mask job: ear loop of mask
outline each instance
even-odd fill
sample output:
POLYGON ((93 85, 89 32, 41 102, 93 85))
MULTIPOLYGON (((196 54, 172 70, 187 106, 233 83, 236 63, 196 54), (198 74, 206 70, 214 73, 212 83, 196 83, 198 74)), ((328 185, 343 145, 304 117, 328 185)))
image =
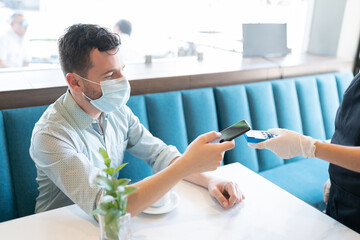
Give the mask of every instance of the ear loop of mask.
MULTIPOLYGON (((85 78, 78 75, 79 74, 73 73, 75 75, 84 80, 94 84, 100 85, 100 84, 85 78)), ((87 99, 90 104, 92 100, 93 102, 94 100, 90 98, 83 92, 82 91, 82 95, 86 98, 86 101, 87 99)))
POLYGON ((78 74, 74 73, 73 74, 79 77, 84 80, 85 80, 94 84, 100 85, 102 85, 98 83, 93 81, 80 76, 78 74))

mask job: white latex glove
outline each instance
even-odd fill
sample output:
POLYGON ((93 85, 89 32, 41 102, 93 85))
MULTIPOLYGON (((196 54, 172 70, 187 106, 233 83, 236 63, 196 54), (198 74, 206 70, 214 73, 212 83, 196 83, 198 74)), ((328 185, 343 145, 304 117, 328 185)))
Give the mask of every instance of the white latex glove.
POLYGON ((305 136, 290 130, 284 129, 274 128, 276 129, 270 129, 267 131, 273 135, 278 135, 273 138, 256 144, 252 143, 247 144, 251 147, 259 149, 267 149, 273 152, 278 156, 284 159, 287 159, 298 156, 303 155, 308 158, 313 158, 315 155, 315 145, 314 145, 317 140, 307 136, 305 136))
POLYGON ((330 191, 331 183, 329 178, 325 183, 323 187, 323 199, 326 204, 328 203, 328 202, 330 191))

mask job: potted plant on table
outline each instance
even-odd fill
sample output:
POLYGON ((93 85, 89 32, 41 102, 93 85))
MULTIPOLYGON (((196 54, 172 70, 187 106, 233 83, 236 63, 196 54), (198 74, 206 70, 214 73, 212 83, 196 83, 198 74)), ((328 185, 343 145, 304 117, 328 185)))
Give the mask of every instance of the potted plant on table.
POLYGON ((103 195, 96 209, 92 213, 93 215, 97 215, 98 217, 100 228, 100 234, 101 240, 109 239, 113 240, 124 239, 131 239, 130 218, 130 214, 126 212, 127 206, 127 197, 131 194, 136 191, 137 188, 127 186, 131 179, 117 179, 116 175, 127 163, 121 165, 114 169, 111 165, 111 160, 106 151, 100 147, 99 151, 103 158, 107 168, 103 169, 107 176, 98 175, 95 180, 94 184, 100 187, 103 191, 103 195))

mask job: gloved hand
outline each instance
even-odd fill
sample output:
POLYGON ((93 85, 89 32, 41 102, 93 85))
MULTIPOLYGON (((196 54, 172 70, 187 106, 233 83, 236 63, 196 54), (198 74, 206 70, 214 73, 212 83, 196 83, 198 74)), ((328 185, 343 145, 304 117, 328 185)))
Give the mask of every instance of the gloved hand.
POLYGON ((274 128, 276 129, 269 129, 268 132, 272 134, 277 136, 268 140, 254 144, 254 143, 247 144, 251 147, 259 149, 267 149, 273 152, 278 156, 284 159, 287 159, 301 155, 303 155, 308 158, 313 158, 315 155, 315 143, 317 140, 307 136, 305 136, 290 130, 284 129, 274 128))
POLYGON ((325 183, 323 187, 323 199, 326 204, 328 203, 328 202, 330 191, 331 183, 329 178, 325 183))

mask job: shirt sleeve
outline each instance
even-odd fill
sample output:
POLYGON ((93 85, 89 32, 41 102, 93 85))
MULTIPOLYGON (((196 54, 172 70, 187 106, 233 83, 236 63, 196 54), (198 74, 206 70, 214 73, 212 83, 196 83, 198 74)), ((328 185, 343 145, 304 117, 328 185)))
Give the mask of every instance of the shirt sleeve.
POLYGON ((33 134, 30 150, 30 154, 38 169, 44 172, 59 189, 88 214, 91 215, 91 213, 96 207, 97 202, 99 198, 100 188, 92 184, 98 174, 101 174, 101 170, 91 164, 86 156, 81 151, 77 151, 75 144, 72 141, 70 136, 65 133, 65 131, 46 128, 33 134))
POLYGON ((165 168, 170 164, 172 160, 180 156, 182 156, 175 146, 165 144, 162 140, 153 136, 140 122, 139 120, 132 112, 129 108, 127 108, 128 120, 129 124, 128 131, 128 144, 127 149, 130 153, 136 157, 144 160, 148 165, 152 167, 154 173, 158 172, 165 168))

